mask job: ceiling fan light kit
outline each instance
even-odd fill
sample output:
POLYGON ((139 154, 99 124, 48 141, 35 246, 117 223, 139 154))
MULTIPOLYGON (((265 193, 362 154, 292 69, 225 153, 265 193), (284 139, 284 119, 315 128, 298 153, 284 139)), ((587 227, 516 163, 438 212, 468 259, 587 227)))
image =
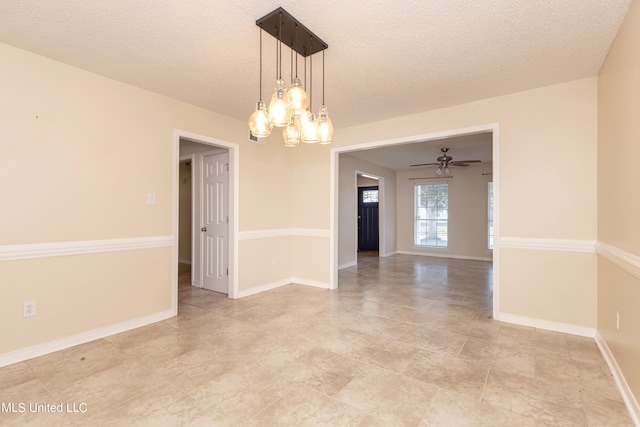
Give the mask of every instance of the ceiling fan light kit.
POLYGON ((448 155, 449 148, 441 148, 442 155, 437 157, 437 162, 432 163, 416 164, 410 165, 410 167, 431 166, 437 166, 436 175, 440 176, 444 173, 447 174, 451 173, 450 167, 453 166, 466 167, 470 166, 470 163, 480 163, 480 160, 466 160, 454 161, 452 156, 448 155))
POLYGON ((254 112, 248 122, 251 136, 264 138, 269 136, 274 126, 283 128, 284 145, 288 147, 297 147, 301 142, 311 144, 331 144, 333 135, 333 126, 325 102, 325 69, 324 52, 329 46, 282 8, 280 7, 256 21, 256 25, 260 28, 260 68, 259 99, 254 112), (264 31, 276 38, 276 83, 269 105, 266 110, 262 98, 262 31, 264 31), (312 110, 312 98, 313 68, 312 55, 322 51, 322 104, 316 117, 312 110), (291 49, 291 88, 288 90, 282 77, 282 48, 283 44, 291 49), (304 90, 301 79, 297 76, 297 64, 298 54, 305 59, 305 83, 306 81, 306 58, 309 58, 309 94, 304 90), (295 53, 295 75, 293 68, 295 53))

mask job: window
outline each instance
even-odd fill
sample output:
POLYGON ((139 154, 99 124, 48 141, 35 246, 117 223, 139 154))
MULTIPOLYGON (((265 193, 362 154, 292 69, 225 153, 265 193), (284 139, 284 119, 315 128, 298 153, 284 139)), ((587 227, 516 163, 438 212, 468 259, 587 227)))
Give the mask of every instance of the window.
POLYGON ((448 184, 442 183, 440 184, 424 184, 415 186, 415 219, 414 242, 415 246, 434 247, 448 247, 448 184))
POLYGON ((377 203, 379 202, 378 197, 378 190, 364 190, 362 193, 362 202, 365 203, 377 203))
POLYGON ((489 181, 488 186, 488 249, 493 251, 493 183, 489 181))

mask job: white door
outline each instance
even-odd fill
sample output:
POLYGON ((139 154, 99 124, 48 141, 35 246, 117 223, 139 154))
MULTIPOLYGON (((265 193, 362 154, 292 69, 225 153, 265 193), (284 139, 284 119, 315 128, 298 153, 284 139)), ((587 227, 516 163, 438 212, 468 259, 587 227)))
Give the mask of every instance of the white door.
POLYGON ((203 186, 201 239, 202 243, 203 269, 203 287, 210 290, 228 294, 228 249, 229 227, 228 222, 229 204, 229 157, 228 152, 208 155, 203 155, 203 186))

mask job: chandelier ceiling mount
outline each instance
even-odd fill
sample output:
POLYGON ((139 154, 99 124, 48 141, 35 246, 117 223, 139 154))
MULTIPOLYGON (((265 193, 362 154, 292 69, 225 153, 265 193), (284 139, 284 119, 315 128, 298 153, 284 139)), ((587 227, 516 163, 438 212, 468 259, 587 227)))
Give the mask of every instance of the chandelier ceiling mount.
POLYGON ((256 25, 280 41, 286 46, 291 48, 299 54, 305 57, 312 55, 328 48, 328 45, 301 23, 284 9, 280 7, 256 21, 256 25))

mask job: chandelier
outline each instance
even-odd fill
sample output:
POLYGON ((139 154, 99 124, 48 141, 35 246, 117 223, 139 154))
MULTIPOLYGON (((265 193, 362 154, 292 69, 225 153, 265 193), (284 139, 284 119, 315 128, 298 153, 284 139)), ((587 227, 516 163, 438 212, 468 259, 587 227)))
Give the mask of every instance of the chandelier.
POLYGON ((282 128, 284 146, 295 147, 303 143, 331 144, 333 134, 333 127, 324 98, 325 93, 324 70, 324 51, 329 47, 291 15, 280 7, 255 22, 260 29, 260 73, 259 98, 254 112, 248 122, 251 135, 257 138, 264 138, 270 135, 274 127, 282 128), (262 99, 262 35, 264 31, 276 38, 276 80, 273 94, 267 107, 262 99), (322 51, 322 104, 316 117, 312 109, 313 55, 322 51), (290 49, 291 59, 291 85, 288 90, 282 76, 282 51, 283 45, 290 49), (306 82, 307 57, 309 61, 309 94, 305 91, 302 81, 298 75, 298 55, 304 58, 304 81, 306 82), (295 56, 295 72, 294 69, 294 54, 295 56))

